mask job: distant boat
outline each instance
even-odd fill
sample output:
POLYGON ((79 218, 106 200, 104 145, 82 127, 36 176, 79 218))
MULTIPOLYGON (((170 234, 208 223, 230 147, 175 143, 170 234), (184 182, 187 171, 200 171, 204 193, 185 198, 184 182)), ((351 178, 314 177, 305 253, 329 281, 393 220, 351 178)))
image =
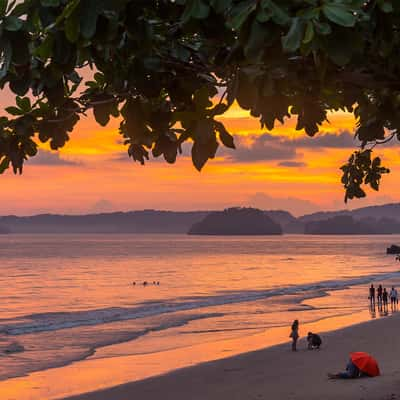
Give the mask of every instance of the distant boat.
POLYGON ((387 254, 400 254, 400 246, 395 245, 391 245, 391 246, 387 248, 387 254))

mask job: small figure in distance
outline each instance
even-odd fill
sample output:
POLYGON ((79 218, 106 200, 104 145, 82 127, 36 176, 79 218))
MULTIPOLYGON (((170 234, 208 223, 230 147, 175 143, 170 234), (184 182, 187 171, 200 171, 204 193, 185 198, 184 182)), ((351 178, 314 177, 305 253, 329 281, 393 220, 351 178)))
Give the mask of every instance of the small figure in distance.
POLYGON ((308 332, 307 339, 308 345, 308 349, 310 350, 317 349, 319 350, 322 343, 322 341, 319 335, 311 332, 308 332))
POLYGON ((160 285, 160 283, 161 282, 157 281, 157 285, 160 285))
POLYGON ((157 282, 153 281, 153 285, 156 285, 156 283, 157 282))
POLYGON ((369 298, 371 307, 374 306, 375 306, 375 289, 373 284, 371 284, 371 287, 369 289, 369 298))
POLYGON ((386 288, 384 288, 383 291, 382 295, 383 305, 384 311, 388 312, 388 294, 386 290, 386 288))
POLYGON ((291 332, 289 337, 292 338, 292 351, 297 351, 297 341, 299 337, 298 328, 299 330, 299 322, 296 318, 293 323, 291 327, 291 332))
POLYGON ((136 284, 135 280, 132 284, 134 287, 136 284))
POLYGON ((143 286, 147 286, 148 282, 146 281, 144 281, 143 284, 143 286))
POLYGON ((381 306, 382 306, 382 298, 383 292, 382 285, 379 285, 377 291, 377 299, 378 307, 381 306))
POLYGON ((391 308, 393 312, 395 308, 397 303, 397 292, 393 286, 392 286, 391 290, 389 294, 390 299, 391 303, 391 308))
POLYGON ((346 372, 340 372, 335 374, 329 373, 328 374, 328 378, 331 379, 353 379, 365 376, 365 374, 361 371, 359 369, 350 359, 346 367, 346 372))

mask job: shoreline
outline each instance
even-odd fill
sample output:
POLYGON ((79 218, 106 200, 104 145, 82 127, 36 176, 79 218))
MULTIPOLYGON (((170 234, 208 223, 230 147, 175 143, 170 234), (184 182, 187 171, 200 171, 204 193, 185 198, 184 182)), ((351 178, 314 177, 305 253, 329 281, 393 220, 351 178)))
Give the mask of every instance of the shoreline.
MULTIPOLYGON (((0 391, 4 400, 33 400, 78 399, 82 396, 94 395, 88 399, 97 400, 97 394, 118 387, 146 382, 193 368, 197 368, 237 357, 242 357, 255 352, 267 351, 283 344, 289 350, 289 326, 282 326, 242 337, 191 345, 193 346, 176 348, 164 352, 135 355, 114 356, 98 354, 94 357, 59 368, 54 368, 32 373, 25 377, 15 378, 0 382, 0 391)), ((371 323, 369 311, 365 311, 327 318, 300 325, 300 333, 303 337, 310 330, 316 332, 327 332, 324 336, 347 327, 353 327, 360 323, 371 323)), ((385 321, 396 318, 400 313, 390 317, 378 318, 385 321)))
POLYGON ((325 399, 358 400, 392 400, 400 398, 400 366, 397 361, 400 354, 400 343, 398 339, 400 323, 400 312, 389 317, 357 323, 346 327, 322 333, 323 343, 320 351, 307 351, 304 338, 298 342, 298 353, 291 353, 288 341, 270 347, 171 371, 157 376, 79 395, 59 398, 63 400, 125 400, 132 397, 148 400, 157 400, 161 397, 168 400, 194 400, 267 399, 271 398, 309 400, 325 399), (380 366, 382 375, 376 378, 329 381, 325 373, 344 370, 348 359, 348 354, 353 351, 367 351, 376 357, 380 366))

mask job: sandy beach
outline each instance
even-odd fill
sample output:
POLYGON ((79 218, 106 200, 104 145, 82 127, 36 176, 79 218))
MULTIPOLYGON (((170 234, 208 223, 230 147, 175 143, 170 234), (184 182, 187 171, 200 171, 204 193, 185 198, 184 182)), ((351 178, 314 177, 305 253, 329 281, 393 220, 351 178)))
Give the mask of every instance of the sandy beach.
MULTIPOLYGON (((323 334, 323 345, 320 351, 307 351, 304 337, 299 343, 299 352, 291 353, 289 344, 285 344, 180 370, 161 376, 100 391, 69 397, 68 400, 124 400, 131 398, 150 400, 162 399, 179 400, 277 399, 296 399, 319 400, 323 399, 360 400, 392 400, 400 398, 400 329, 400 314, 356 325, 339 330, 323 334), (327 380, 326 373, 344 370, 348 357, 348 353, 353 351, 366 351, 375 356, 379 362, 382 375, 376 378, 364 378, 353 380, 327 380)), ((303 336, 307 333, 302 331, 300 325, 300 332, 303 336)))

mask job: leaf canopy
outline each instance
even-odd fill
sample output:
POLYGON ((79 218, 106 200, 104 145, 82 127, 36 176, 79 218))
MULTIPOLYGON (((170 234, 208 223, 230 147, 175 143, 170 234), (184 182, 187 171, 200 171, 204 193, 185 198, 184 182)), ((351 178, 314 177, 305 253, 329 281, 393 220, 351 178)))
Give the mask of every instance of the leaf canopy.
POLYGON ((22 172, 24 161, 36 154, 38 142, 49 142, 52 150, 64 146, 79 119, 90 109, 99 125, 107 125, 111 117, 120 117, 120 128, 129 156, 142 164, 153 155, 174 163, 184 141, 191 141, 193 165, 200 170, 210 158, 214 158, 220 144, 234 149, 233 137, 218 118, 236 102, 260 121, 260 126, 272 130, 277 122, 292 117, 297 118, 297 129, 313 137, 327 119, 328 112, 342 110, 353 113, 357 120, 356 134, 362 145, 342 168, 346 199, 365 196, 364 184, 378 191, 381 175, 388 172, 379 159, 372 157, 372 147, 400 136, 400 2, 387 0, 65 0, 25 0, 20 2, 0 0, 0 90, 9 87, 16 96, 16 104, 8 106, 0 120, 0 174, 11 166, 15 172, 22 172), (82 77, 92 70, 92 80, 85 82, 82 77))

